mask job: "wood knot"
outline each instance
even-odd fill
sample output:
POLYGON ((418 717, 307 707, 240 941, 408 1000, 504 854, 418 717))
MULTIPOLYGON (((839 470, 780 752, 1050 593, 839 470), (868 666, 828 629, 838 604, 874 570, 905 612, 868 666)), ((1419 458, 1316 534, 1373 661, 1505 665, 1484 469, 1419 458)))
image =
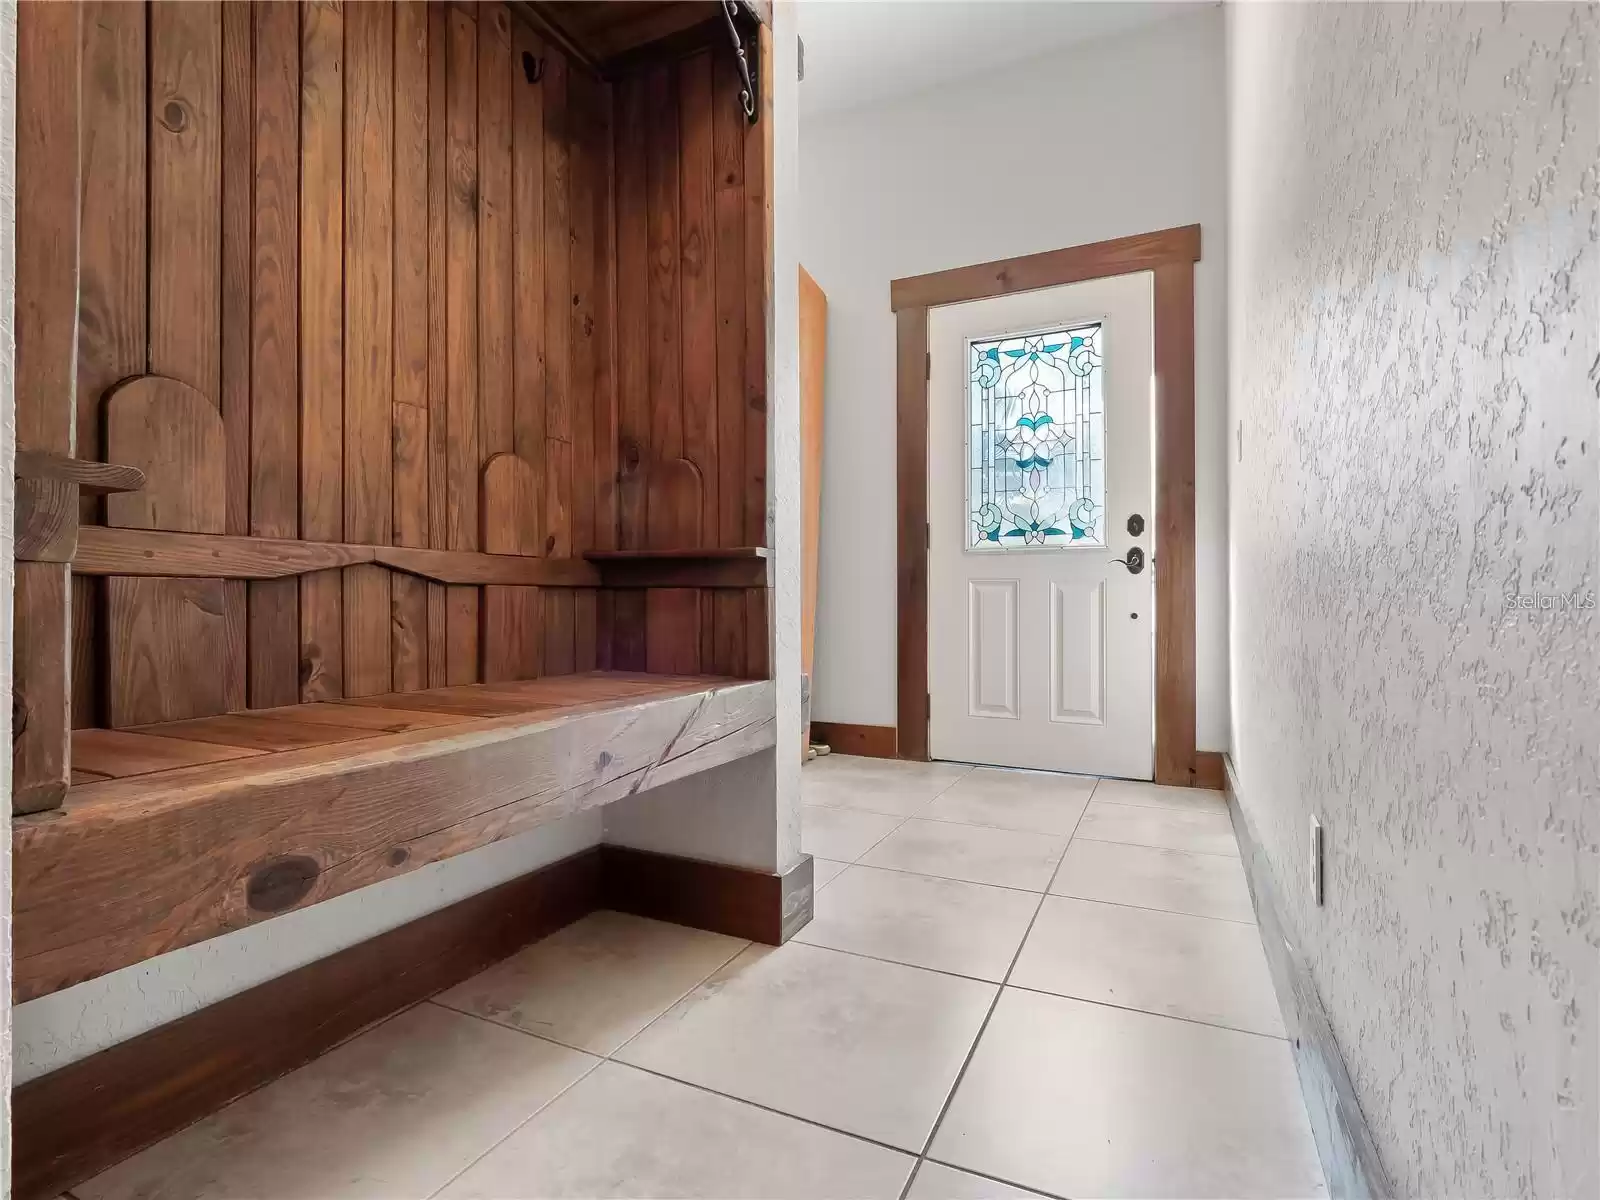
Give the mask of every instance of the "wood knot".
POLYGON ((297 855, 279 859, 257 868, 247 883, 247 904, 250 909, 257 912, 278 913, 293 907, 307 896, 320 873, 320 868, 316 861, 307 856, 297 855))
POLYGON ((602 772, 613 762, 613 757, 609 751, 602 750, 599 755, 596 761, 596 770, 602 772))
POLYGON ((390 851, 388 858, 389 865, 393 867, 398 867, 404 864, 409 858, 409 851, 402 847, 397 847, 390 851))
POLYGON ((187 113, 185 108, 179 101, 170 101, 162 108, 162 125, 172 133, 181 133, 187 126, 187 113))
POLYGON ((553 554, 556 544, 556 536, 552 534, 547 537, 545 547, 547 555, 553 554))
POLYGON ((527 80, 531 84, 537 84, 542 78, 544 67, 544 61, 525 50, 521 55, 521 60, 523 71, 527 80))

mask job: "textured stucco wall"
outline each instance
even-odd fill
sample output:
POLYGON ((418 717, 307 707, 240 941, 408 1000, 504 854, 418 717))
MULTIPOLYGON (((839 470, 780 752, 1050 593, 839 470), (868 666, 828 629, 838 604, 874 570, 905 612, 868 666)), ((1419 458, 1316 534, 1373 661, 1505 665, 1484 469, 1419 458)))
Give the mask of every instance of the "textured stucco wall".
POLYGON ((1247 816, 1271 859, 1292 935, 1308 963, 1395 1186, 1412 1196, 1594 1195, 1600 1187, 1597 1064, 1600 614, 1591 608, 1521 610, 1509 596, 1592 598, 1600 584, 1600 81, 1600 8, 1555 3, 1500 6, 1242 5, 1229 10, 1230 218, 1230 574, 1234 749, 1247 816), (1327 906, 1310 904, 1304 863, 1308 813, 1327 828, 1327 906))

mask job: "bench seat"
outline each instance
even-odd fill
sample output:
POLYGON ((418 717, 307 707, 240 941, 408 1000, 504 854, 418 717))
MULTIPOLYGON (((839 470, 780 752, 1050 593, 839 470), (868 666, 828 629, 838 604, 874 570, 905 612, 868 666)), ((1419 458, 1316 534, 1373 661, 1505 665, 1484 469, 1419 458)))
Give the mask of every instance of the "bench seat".
POLYGON ((521 682, 471 685, 248 712, 120 730, 79 729, 73 736, 73 783, 62 808, 14 821, 14 997, 21 1002, 169 951, 387 879, 596 805, 774 746, 775 684, 713 677, 594 672, 521 682))

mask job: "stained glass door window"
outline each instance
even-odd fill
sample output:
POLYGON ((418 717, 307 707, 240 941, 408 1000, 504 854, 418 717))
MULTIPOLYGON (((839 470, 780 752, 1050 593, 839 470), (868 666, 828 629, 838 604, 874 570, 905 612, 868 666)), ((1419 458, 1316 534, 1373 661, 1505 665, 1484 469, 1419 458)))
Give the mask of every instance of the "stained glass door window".
POLYGON ((969 550, 1104 547, 1104 440, 1102 323, 1094 322, 1038 333, 969 342, 968 513, 971 520, 969 550))

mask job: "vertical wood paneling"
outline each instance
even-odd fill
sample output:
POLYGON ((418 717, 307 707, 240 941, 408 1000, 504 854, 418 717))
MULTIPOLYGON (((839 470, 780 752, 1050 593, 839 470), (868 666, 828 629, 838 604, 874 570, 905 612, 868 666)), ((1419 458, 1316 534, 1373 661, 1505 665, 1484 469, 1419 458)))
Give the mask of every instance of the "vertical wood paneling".
MULTIPOLYGON (((449 35, 449 12, 443 4, 427 4, 427 130, 428 346, 428 545, 437 548, 449 547, 448 495, 449 485, 448 404, 449 400, 447 283, 449 187, 447 62, 449 35)), ((427 665, 429 686, 444 686, 448 677, 446 592, 443 584, 427 583, 427 665)))
POLYGON ((503 5, 482 6, 478 23, 478 102, 479 270, 478 283, 480 461, 514 449, 512 344, 513 298, 513 234, 511 81, 509 13, 503 5))
MULTIPOLYGON (((665 66, 652 69, 645 79, 646 118, 648 135, 646 149, 646 191, 648 242, 648 360, 650 408, 650 445, 654 464, 683 456, 683 430, 679 221, 679 156, 677 91, 671 70, 665 66)), ((659 521, 647 513, 647 526, 654 527, 659 521)), ((651 484, 646 493, 655 493, 651 484)))
POLYGON ((221 11, 221 196, 220 401, 226 436, 226 533, 241 535, 249 532, 251 420, 251 303, 253 196, 253 108, 252 99, 253 15, 248 4, 223 4, 221 11))
MULTIPOLYGON (((570 340, 571 305, 570 162, 567 65, 563 56, 547 49, 542 85, 544 93, 544 199, 545 213, 544 278, 546 391, 545 396, 546 443, 544 469, 546 487, 543 506, 546 554, 563 557, 572 554, 574 400, 570 340)), ((575 601, 569 589, 551 589, 545 597, 545 672, 552 674, 570 673, 575 669, 575 601)))
MULTIPOLYGON (((596 489, 595 484, 596 323, 594 189, 598 164, 595 136, 598 80, 574 70, 568 76, 569 216, 570 240, 569 282, 571 295, 569 376, 571 420, 570 531, 571 553, 576 555, 595 548, 596 489)), ((593 670, 596 662, 597 604, 594 588, 573 590, 574 670, 593 670)))
MULTIPOLYGON (((543 84, 526 79, 526 62, 539 63, 546 53, 542 42, 523 22, 515 22, 512 52, 512 156, 514 285, 513 290, 513 449, 542 478, 546 452, 544 272, 545 217, 544 210, 543 84)), ((542 488, 533 514, 537 530, 544 531, 542 488)), ((540 537, 534 553, 542 555, 545 547, 540 537)))
MULTIPOLYGON (((343 535, 343 119, 343 13, 336 2, 316 2, 301 10, 302 42, 300 196, 300 330, 301 396, 300 513, 301 537, 311 540, 340 540, 343 535)), ((300 577, 301 697, 307 702, 343 696, 342 577, 338 571, 321 571, 300 577)))
MULTIPOLYGON (((465 11, 453 8, 447 13, 448 39, 446 50, 446 159, 447 163, 446 262, 447 452, 447 546, 453 549, 478 548, 479 436, 478 279, 477 24, 465 11)), ((446 674, 448 684, 475 682, 479 676, 479 598, 477 588, 451 586, 446 599, 446 674)))
MULTIPOLYGON (((78 316, 79 66, 82 45, 81 10, 77 6, 21 5, 17 17, 16 164, 17 168, 15 272, 16 292, 15 351, 16 436, 18 447, 73 454, 76 418, 74 386, 78 316)), ((27 633, 14 639, 13 705, 18 709, 12 748, 13 806, 17 811, 33 811, 60 803, 70 772, 72 641, 68 563, 17 563, 14 598, 16 628, 27 633)))
MULTIPOLYGON (((398 0, 394 16, 394 206, 393 541, 400 546, 429 546, 429 366, 428 87, 428 11, 424 0, 398 0)), ((429 686, 427 640, 427 583, 417 577, 393 573, 392 676, 395 690, 418 690, 429 686)))
POLYGON ((679 66, 680 150, 680 262, 681 266, 683 454, 700 469, 702 481, 702 537, 709 543, 718 536, 720 475, 718 470, 717 349, 718 331, 716 298, 712 70, 710 54, 704 52, 685 59, 679 66))
POLYGON ((772 51, 770 30, 764 26, 759 29, 761 82, 758 90, 763 108, 761 121, 746 127, 744 163, 745 225, 744 279, 747 297, 745 327, 746 432, 745 467, 745 545, 767 545, 767 377, 772 315, 771 304, 772 290, 771 214, 773 159, 771 92, 772 51))
MULTIPOLYGON (((392 540, 393 496, 393 284, 394 8, 389 3, 355 3, 345 8, 345 99, 344 438, 344 537, 349 541, 384 545, 392 540)), ((361 564, 343 572, 344 688, 346 696, 381 694, 392 690, 391 585, 387 568, 361 564)))
POLYGON ((150 9, 149 232, 149 368, 152 373, 174 377, 196 389, 220 409, 221 181, 222 117, 221 92, 221 7, 215 0, 155 0, 150 9))
POLYGON ((615 186, 616 190, 616 361, 618 429, 618 518, 619 548, 636 550, 646 547, 646 496, 651 447, 648 340, 639 336, 648 326, 649 252, 646 157, 645 94, 642 78, 631 75, 616 84, 615 186))
POLYGON ((726 98, 740 86, 731 56, 719 54, 714 63, 716 102, 713 107, 715 192, 714 197, 716 292, 716 405, 718 449, 716 545, 729 548, 745 544, 745 380, 744 375, 746 290, 743 273, 745 209, 744 186, 744 144, 747 126, 735 104, 726 98))
POLYGON ((591 184, 595 245, 593 357, 594 363, 593 404, 593 484, 595 491, 594 548, 615 549, 618 545, 618 412, 616 388, 616 275, 613 136, 613 90, 609 87, 595 88, 594 124, 588 136, 594 157, 591 184))
MULTIPOLYGON (((147 364, 146 161, 147 128, 146 39, 147 5, 91 0, 82 8, 81 143, 81 214, 79 256, 76 454, 91 459, 103 458, 100 407, 102 395, 119 380, 144 372, 147 364)), ((101 686, 97 643, 102 634, 104 587, 92 577, 72 578, 73 656, 72 706, 74 728, 96 724, 101 686)), ((82 497, 81 520, 103 520, 104 504, 98 497, 82 497)))
MULTIPOLYGON (((266 0, 255 5, 253 227, 252 231, 250 533, 262 537, 295 538, 299 534, 298 207, 300 79, 300 27, 298 6, 291 0, 266 0)), ((299 585, 292 579, 252 582, 248 586, 249 705, 271 707, 297 702, 299 695, 299 585)))

